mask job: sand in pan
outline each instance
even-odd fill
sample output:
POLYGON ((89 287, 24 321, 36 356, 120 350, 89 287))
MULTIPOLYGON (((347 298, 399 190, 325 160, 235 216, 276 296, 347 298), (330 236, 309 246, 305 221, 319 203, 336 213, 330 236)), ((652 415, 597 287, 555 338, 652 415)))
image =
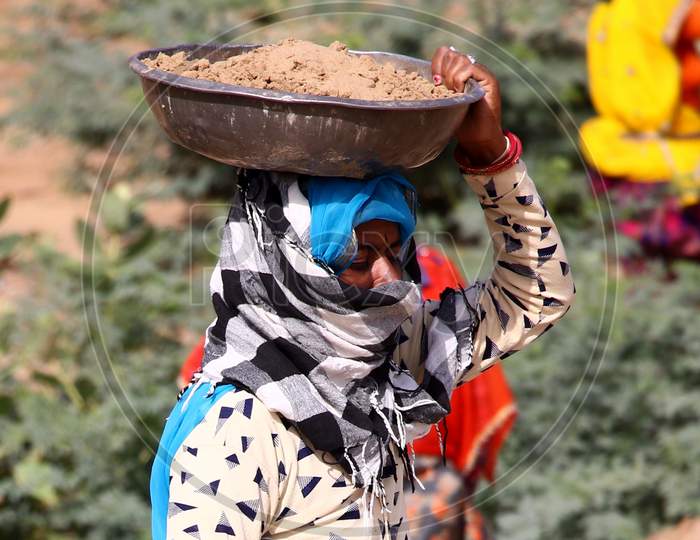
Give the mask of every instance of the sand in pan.
POLYGON ((266 45, 243 54, 230 57, 224 61, 212 62, 206 59, 188 60, 185 51, 170 55, 160 53, 156 58, 143 60, 147 66, 175 73, 185 77, 208 80, 248 87, 306 94, 368 100, 418 100, 450 97, 456 93, 442 85, 436 86, 415 72, 410 72, 387 65, 382 65, 368 56, 356 56, 348 53, 346 45, 337 41, 326 47, 306 41, 289 38, 272 45, 266 45))

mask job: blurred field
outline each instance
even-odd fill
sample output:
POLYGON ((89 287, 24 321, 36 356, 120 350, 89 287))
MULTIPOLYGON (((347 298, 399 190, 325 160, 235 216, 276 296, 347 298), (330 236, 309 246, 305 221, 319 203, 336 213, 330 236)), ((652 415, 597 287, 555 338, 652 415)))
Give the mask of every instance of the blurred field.
MULTIPOLYGON (((519 403, 520 417, 505 450, 497 483, 478 492, 478 501, 501 538, 513 540, 633 540, 700 513, 700 328, 697 324, 700 270, 692 264, 675 263, 673 281, 664 263, 649 260, 643 274, 625 275, 618 260, 639 251, 614 235, 604 202, 592 198, 572 133, 564 130, 593 114, 587 93, 583 36, 592 1, 516 1, 412 2, 404 9, 368 4, 332 10, 317 3, 302 12, 286 1, 163 0, 13 0, 0 3, 0 200, 7 200, 0 233, 0 539, 149 538, 148 475, 153 449, 176 394, 175 379, 181 361, 213 316, 206 299, 207 278, 216 259, 217 227, 233 188, 233 171, 170 145, 145 108, 137 81, 126 67, 126 57, 144 47, 207 40, 215 36, 240 42, 273 41, 289 35, 327 43, 338 38, 356 48, 381 49, 428 57, 437 44, 452 43, 493 67, 503 82, 505 124, 523 138, 529 169, 562 230, 578 289, 576 304, 566 319, 533 346, 504 362, 519 403), (100 213, 91 213, 89 202, 97 187, 104 188, 100 213), (105 162, 116 165, 108 183, 98 175, 105 162), (109 149, 115 140, 124 145, 119 160, 109 149), (123 125, 132 137, 119 138, 123 125), (442 16, 442 21, 412 9, 442 16)), ((409 174, 421 191, 423 231, 449 233, 470 282, 489 269, 481 212, 458 175, 447 150, 439 160, 409 174)))

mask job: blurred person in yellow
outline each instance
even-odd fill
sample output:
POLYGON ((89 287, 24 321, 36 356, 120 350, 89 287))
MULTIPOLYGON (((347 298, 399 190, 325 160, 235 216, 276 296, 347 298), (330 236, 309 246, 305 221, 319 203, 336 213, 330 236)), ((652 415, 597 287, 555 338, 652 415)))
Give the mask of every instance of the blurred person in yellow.
POLYGON ((609 3, 599 3, 594 10, 588 28, 588 67, 591 98, 599 116, 585 122, 581 129, 581 147, 587 161, 600 176, 601 182, 618 187, 621 181, 647 185, 623 189, 626 198, 638 209, 640 199, 654 197, 654 203, 641 221, 628 221, 621 224, 622 232, 671 257, 700 258, 700 103, 700 0, 614 0, 609 3))

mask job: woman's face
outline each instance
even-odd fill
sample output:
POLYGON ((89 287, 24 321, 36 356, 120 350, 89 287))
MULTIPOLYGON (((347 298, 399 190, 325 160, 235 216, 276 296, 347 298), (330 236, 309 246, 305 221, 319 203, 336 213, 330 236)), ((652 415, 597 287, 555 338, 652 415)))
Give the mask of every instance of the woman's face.
POLYGON ((400 279, 402 274, 401 263, 398 258, 401 248, 400 234, 398 224, 382 220, 371 220, 356 227, 355 231, 358 242, 358 252, 352 264, 340 274, 339 279, 346 284, 353 285, 363 288, 371 288, 400 279))

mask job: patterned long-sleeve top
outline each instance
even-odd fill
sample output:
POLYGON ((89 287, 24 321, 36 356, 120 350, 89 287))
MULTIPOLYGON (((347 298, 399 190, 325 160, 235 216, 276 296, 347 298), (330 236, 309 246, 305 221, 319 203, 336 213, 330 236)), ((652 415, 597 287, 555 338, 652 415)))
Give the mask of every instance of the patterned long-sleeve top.
MULTIPOLYGON (((461 295, 455 295, 455 319, 470 320, 467 312, 470 308, 477 311, 478 326, 473 336, 473 349, 470 362, 461 370, 455 366, 460 384, 470 380, 497 361, 517 352, 553 325, 568 309, 576 292, 565 250, 555 224, 527 171, 525 164, 520 160, 514 167, 499 174, 487 176, 464 175, 465 180, 480 199, 494 254, 494 267, 486 282, 476 282, 461 295)), ((434 350, 424 339, 425 329, 439 322, 432 317, 440 307, 440 301, 426 301, 422 309, 402 326, 409 339, 396 351, 395 360, 404 363, 420 379, 423 365, 430 360, 431 354, 443 355, 444 351, 434 350)))
MULTIPOLYGON (((167 539, 272 538, 316 538, 340 540, 354 538, 407 538, 411 525, 405 517, 404 496, 405 471, 401 465, 386 466, 381 477, 390 513, 382 515, 379 503, 368 511, 362 489, 354 487, 348 475, 327 456, 308 447, 297 431, 246 390, 233 390, 221 396, 186 438, 172 459, 167 526, 167 539)), ((465 179, 479 197, 493 245, 495 264, 488 281, 473 284, 461 297, 478 313, 478 325, 474 333, 470 367, 460 374, 460 381, 468 380, 495 362, 523 348, 552 325, 568 308, 575 292, 565 251, 556 227, 522 161, 510 169, 490 177, 465 175, 465 179)), ((428 360, 419 339, 409 339, 399 354, 419 379, 422 365, 428 360)), ((409 331, 414 338, 431 324, 439 303, 427 302, 418 318, 411 319, 409 331)))

